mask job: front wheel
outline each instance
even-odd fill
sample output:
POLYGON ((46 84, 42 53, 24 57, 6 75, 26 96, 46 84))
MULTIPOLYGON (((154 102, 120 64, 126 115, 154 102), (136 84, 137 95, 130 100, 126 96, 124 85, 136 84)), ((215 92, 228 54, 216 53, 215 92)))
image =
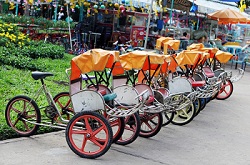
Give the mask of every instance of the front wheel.
POLYGON ((69 122, 66 128, 66 133, 65 131, 66 139, 67 143, 72 151, 76 154, 83 158, 95 159, 105 154, 109 149, 112 143, 113 132, 111 127, 107 120, 100 114, 96 112, 90 111, 84 111, 75 115, 69 122))
POLYGON ((223 82, 221 87, 216 97, 216 99, 220 100, 224 100, 228 98, 232 95, 233 91, 233 85, 231 81, 232 80, 225 80, 227 81, 223 82))
POLYGON ((9 101, 6 107, 5 114, 5 118, 8 125, 13 129, 21 136, 30 136, 34 134, 38 130, 39 126, 40 125, 36 125, 41 122, 41 116, 40 111, 35 101, 30 98, 26 96, 21 95, 13 98, 9 101))
POLYGON ((141 114, 140 113, 141 129, 139 136, 146 138, 152 137, 156 135, 161 129, 163 122, 163 118, 161 113, 149 113, 145 112, 141 114))

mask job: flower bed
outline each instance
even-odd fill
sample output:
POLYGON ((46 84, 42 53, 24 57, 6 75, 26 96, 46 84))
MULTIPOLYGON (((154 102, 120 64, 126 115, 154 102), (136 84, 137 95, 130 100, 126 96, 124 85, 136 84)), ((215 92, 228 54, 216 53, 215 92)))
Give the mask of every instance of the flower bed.
POLYGON ((42 41, 31 41, 28 36, 24 34, 19 31, 16 25, 0 22, 0 62, 3 64, 14 66, 14 67, 22 69, 37 70, 43 70, 43 68, 42 64, 38 65, 36 65, 33 61, 34 59, 45 58, 49 58, 54 59, 63 58, 64 54, 64 48, 60 46, 51 44, 49 43, 45 43, 42 41))

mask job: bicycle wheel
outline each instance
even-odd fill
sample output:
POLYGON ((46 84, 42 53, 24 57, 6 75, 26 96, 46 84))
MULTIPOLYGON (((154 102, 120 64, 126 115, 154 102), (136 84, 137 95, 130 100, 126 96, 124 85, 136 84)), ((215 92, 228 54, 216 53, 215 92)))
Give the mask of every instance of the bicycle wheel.
POLYGON ((195 107, 193 103, 190 104, 186 107, 182 109, 175 112, 173 120, 171 122, 172 124, 179 125, 183 125, 187 124, 192 121, 195 116, 195 107))
POLYGON ((140 114, 141 128, 139 136, 146 138, 152 137, 156 135, 160 130, 162 126, 163 120, 163 118, 161 113, 149 113, 143 112, 145 113, 140 114))
POLYGON ((174 116, 174 112, 163 111, 162 114, 163 118, 163 122, 162 126, 166 126, 167 125, 171 122, 174 116))
POLYGON ((102 115, 96 112, 90 111, 84 111, 75 115, 69 122, 66 128, 66 140, 68 145, 73 152, 79 156, 83 158, 85 158, 94 159, 99 157, 106 153, 109 149, 112 143, 112 139, 113 135, 112 130, 109 123, 108 122, 102 115), (98 141, 105 141, 103 144, 98 141))
POLYGON ((216 95, 216 99, 220 100, 224 100, 228 98, 232 95, 233 91, 233 85, 231 81, 232 80, 225 80, 227 81, 223 82, 220 90, 217 96, 216 95))
POLYGON ((120 139, 124 132, 125 127, 125 123, 124 118, 119 117, 121 118, 110 117, 112 118, 108 118, 110 119, 108 120, 111 126, 113 133, 113 140, 112 142, 114 143, 118 141, 120 139))
POLYGON ((196 116, 200 113, 201 109, 201 102, 199 98, 196 98, 194 102, 195 108, 195 116, 196 116))
POLYGON ((200 108, 201 112, 205 107, 207 103, 207 98, 199 98, 201 104, 200 108))
MULTIPOLYGON (((125 123, 124 118, 120 117, 112 117, 108 115, 109 116, 104 115, 105 117, 108 121, 111 127, 113 134, 113 140, 112 142, 114 143, 121 138, 122 135, 124 131, 125 127, 125 123)), ((100 141, 103 143, 104 143, 104 141, 100 141)))
POLYGON ((40 123, 41 121, 41 116, 40 111, 35 101, 28 97, 27 96, 19 95, 20 96, 16 96, 9 101, 6 107, 5 114, 5 118, 8 125, 13 129, 21 136, 30 136, 34 134, 38 130, 39 126, 34 123, 40 123))
MULTIPOLYGON (((58 94, 53 98, 53 99, 56 104, 59 109, 60 107, 60 112, 63 119, 70 120, 71 117, 75 114, 73 108, 73 107, 70 96, 69 92, 62 92, 58 94)), ((61 121, 57 118, 59 118, 59 115, 58 115, 53 119, 56 121, 61 121)))
POLYGON ((124 131, 122 135, 118 141, 116 141, 116 144, 123 145, 127 145, 135 141, 139 135, 140 131, 140 118, 138 113, 135 113, 131 115, 126 117, 125 120, 125 127, 124 131))

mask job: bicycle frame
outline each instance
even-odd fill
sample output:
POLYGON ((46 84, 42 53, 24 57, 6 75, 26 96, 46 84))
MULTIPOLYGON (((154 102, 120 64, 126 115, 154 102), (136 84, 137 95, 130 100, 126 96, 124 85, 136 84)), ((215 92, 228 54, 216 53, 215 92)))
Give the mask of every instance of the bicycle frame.
MULTIPOLYGON (((48 106, 52 106, 55 107, 56 111, 59 116, 60 120, 64 123, 66 123, 64 124, 55 123, 57 124, 55 125, 51 124, 47 124, 31 122, 27 120, 23 119, 24 120, 29 123, 38 125, 43 126, 49 126, 54 128, 65 129, 67 125, 66 124, 67 122, 68 124, 69 120, 64 119, 61 114, 51 94, 46 86, 46 84, 45 84, 43 79, 41 79, 42 86, 38 89, 34 96, 34 101, 36 102, 41 94, 42 94, 43 91, 44 93, 45 94, 48 105, 48 106)), ((48 107, 46 106, 42 107, 39 107, 40 112, 41 110, 42 109, 48 107)))

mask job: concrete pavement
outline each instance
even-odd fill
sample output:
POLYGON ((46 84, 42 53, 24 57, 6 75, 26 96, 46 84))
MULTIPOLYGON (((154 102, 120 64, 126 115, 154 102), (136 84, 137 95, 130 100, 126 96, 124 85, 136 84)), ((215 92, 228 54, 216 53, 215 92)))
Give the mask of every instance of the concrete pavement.
POLYGON ((183 126, 170 125, 164 128, 154 137, 149 139, 139 138, 133 143, 127 146, 112 145, 110 150, 103 156, 95 160, 91 160, 80 158, 71 151, 67 145, 64 134, 64 131, 22 138, 0 141, 0 165, 14 165, 18 164, 35 165, 79 165, 89 164, 92 165, 124 165, 132 164, 155 165, 161 164, 166 165, 212 165, 245 165, 250 164, 250 91, 250 69, 247 68, 245 75, 240 81, 234 84, 234 91, 232 95, 229 99, 222 101, 216 100, 209 103, 206 107, 190 124, 183 126))

